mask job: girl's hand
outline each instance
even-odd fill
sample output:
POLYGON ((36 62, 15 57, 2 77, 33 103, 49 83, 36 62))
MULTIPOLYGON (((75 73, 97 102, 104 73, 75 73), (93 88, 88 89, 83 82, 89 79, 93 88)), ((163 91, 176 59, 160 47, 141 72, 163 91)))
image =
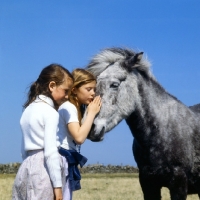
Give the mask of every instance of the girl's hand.
POLYGON ((101 105, 102 104, 101 101, 101 97, 100 96, 96 96, 92 102, 88 105, 87 110, 88 113, 93 113, 95 115, 100 111, 101 105))
POLYGON ((63 200, 62 192, 62 188, 60 187, 58 188, 54 188, 54 192, 55 198, 53 199, 58 200, 63 200))

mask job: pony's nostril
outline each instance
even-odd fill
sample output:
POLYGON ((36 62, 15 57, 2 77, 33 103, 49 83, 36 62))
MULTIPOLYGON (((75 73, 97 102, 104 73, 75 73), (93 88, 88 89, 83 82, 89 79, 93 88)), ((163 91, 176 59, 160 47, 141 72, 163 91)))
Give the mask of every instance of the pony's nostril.
POLYGON ((103 136, 105 131, 105 127, 104 126, 100 132, 99 137, 99 138, 103 138, 103 136))
POLYGON ((92 140, 92 141, 97 142, 102 141, 104 137, 103 138, 105 131, 105 127, 103 127, 98 135, 95 136, 92 140))
POLYGON ((89 139, 94 142, 98 142, 103 140, 103 137, 105 132, 105 128, 104 125, 98 135, 95 135, 95 130, 96 132, 95 128, 95 124, 93 124, 91 129, 87 137, 87 139, 89 139))

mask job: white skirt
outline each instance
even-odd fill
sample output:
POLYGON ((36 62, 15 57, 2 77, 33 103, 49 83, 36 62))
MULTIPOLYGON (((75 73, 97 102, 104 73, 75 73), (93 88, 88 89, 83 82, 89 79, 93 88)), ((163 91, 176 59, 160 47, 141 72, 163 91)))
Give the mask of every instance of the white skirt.
MULTIPOLYGON (((24 160, 19 169, 14 182, 12 193, 12 200, 54 200, 53 186, 52 185, 49 175, 47 171, 47 167, 44 161, 44 154, 43 150, 36 150, 34 151, 29 151, 29 156, 24 160)), ((63 185, 65 185, 66 179, 66 174, 65 164, 63 160, 61 156, 61 165, 63 181, 63 185)))

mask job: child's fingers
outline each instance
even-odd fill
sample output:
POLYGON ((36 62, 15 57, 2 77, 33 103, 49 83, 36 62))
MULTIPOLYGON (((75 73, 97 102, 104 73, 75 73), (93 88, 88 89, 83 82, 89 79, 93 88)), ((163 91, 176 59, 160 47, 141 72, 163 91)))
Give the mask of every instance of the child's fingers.
POLYGON ((100 100, 102 98, 100 96, 96 96, 93 101, 94 102, 96 102, 100 100))
POLYGON ((102 103, 102 102, 100 101, 99 106, 101 109, 102 103))
POLYGON ((98 96, 97 97, 96 96, 92 102, 95 104, 99 104, 101 102, 101 98, 102 97, 98 96))
POLYGON ((88 105, 88 109, 90 110, 90 108, 92 112, 92 110, 95 111, 97 114, 99 112, 102 104, 101 99, 101 98, 102 97, 99 96, 95 97, 93 101, 88 105))
POLYGON ((101 98, 102 97, 98 96, 96 97, 95 97, 93 101, 88 105, 88 109, 90 106, 91 109, 95 109, 96 110, 97 109, 99 113, 99 110, 101 106, 101 98))

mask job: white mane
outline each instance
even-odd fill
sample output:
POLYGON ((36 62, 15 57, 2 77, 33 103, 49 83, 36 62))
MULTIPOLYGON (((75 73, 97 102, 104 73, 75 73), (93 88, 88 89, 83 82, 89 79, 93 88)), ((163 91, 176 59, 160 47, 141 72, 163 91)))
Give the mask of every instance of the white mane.
MULTIPOLYGON (((89 64, 86 68, 96 76, 97 76, 105 70, 108 66, 117 61, 123 62, 124 61, 125 61, 132 56, 133 56, 137 53, 129 49, 115 48, 110 48, 102 51, 98 54, 94 56, 89 64)), ((146 59, 148 58, 142 58, 140 61, 138 67, 137 65, 137 70, 145 72, 147 75, 153 78, 153 76, 150 70, 151 63, 146 59)))

